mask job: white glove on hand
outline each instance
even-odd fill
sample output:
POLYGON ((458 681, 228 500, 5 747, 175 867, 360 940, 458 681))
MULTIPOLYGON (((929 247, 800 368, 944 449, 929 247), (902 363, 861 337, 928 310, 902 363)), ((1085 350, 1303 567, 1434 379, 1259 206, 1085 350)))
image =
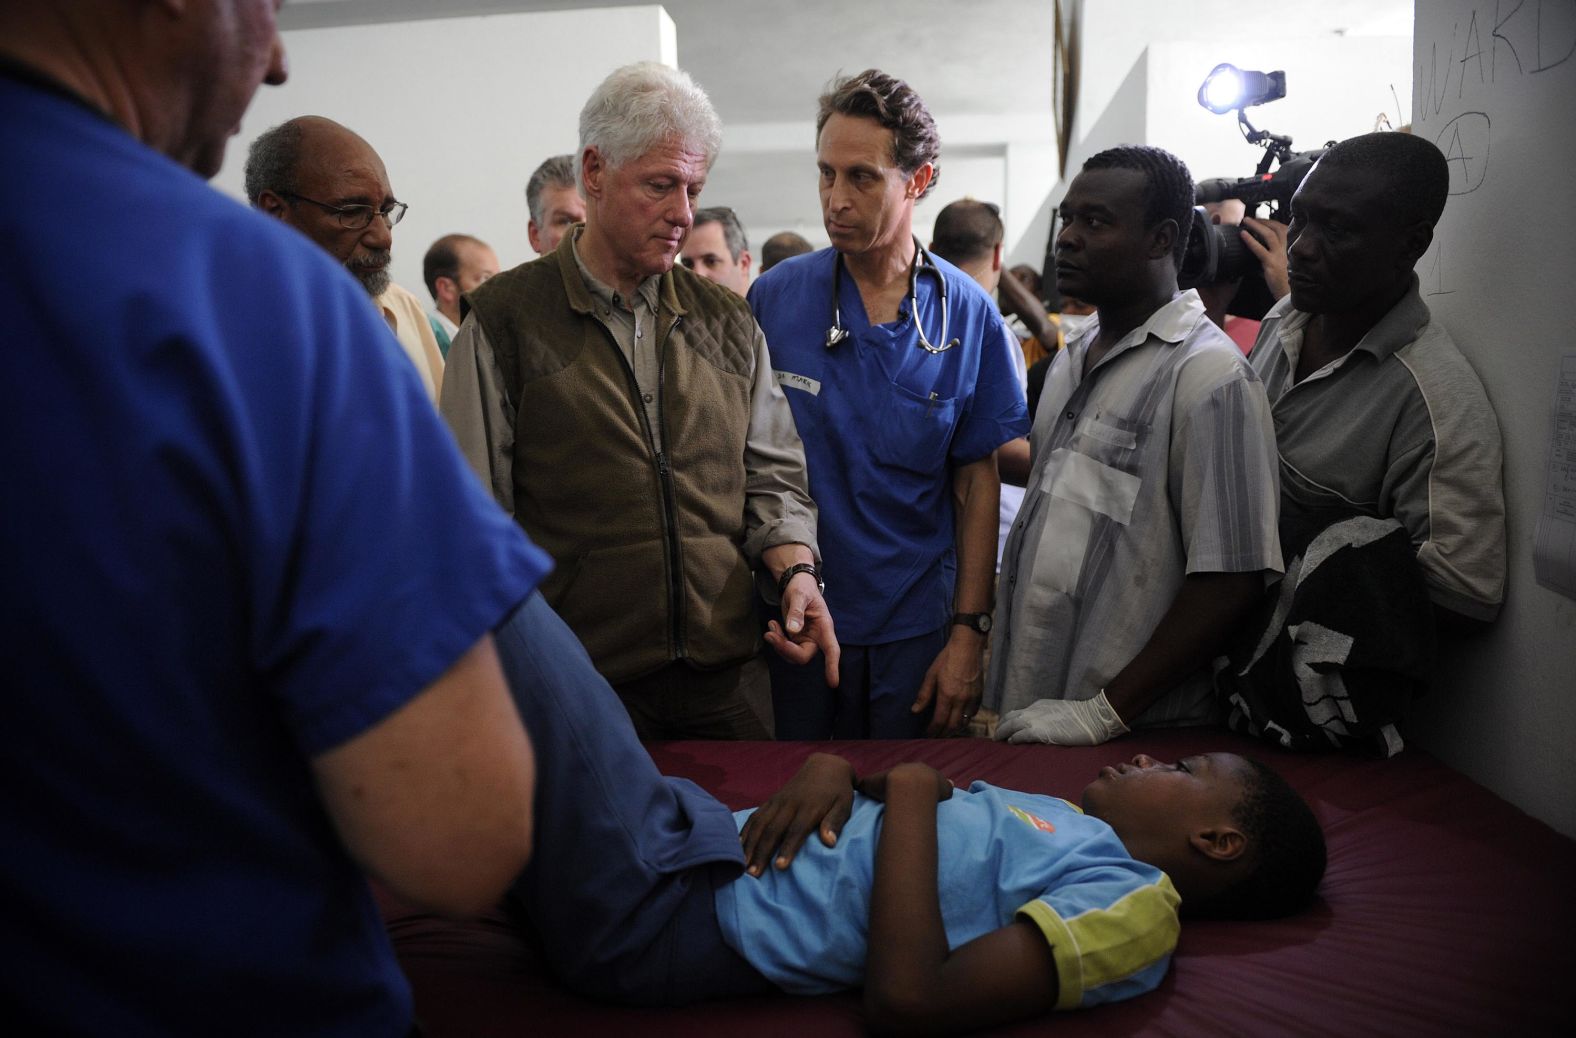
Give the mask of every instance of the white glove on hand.
POLYGON ((1029 743, 1046 743, 1069 746, 1087 746, 1098 745, 1120 735, 1128 733, 1129 729, 1111 705, 1103 690, 1093 698, 1086 700, 1040 700, 1024 708, 1007 713, 1001 720, 994 733, 995 740, 1016 744, 1029 743))

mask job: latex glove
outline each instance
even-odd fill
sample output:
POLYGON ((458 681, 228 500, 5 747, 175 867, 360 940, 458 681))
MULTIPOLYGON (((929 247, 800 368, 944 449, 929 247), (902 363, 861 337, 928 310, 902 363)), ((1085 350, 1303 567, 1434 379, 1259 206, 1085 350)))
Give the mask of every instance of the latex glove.
POLYGON ((1113 708, 1103 691, 1088 700, 1040 700, 1024 708, 1006 713, 995 730, 995 740, 1013 743, 1047 743, 1059 745, 1098 745, 1130 731, 1113 708))

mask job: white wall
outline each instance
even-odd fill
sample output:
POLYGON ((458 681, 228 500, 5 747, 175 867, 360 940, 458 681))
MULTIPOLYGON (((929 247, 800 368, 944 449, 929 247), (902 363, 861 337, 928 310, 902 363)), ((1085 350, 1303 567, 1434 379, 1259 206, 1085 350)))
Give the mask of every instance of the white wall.
POLYGON ((1440 144, 1452 166, 1452 195, 1437 231, 1436 243, 1420 264, 1426 300, 1477 370, 1497 411, 1506 450, 1509 580, 1505 609, 1489 636, 1443 646, 1438 687, 1418 705, 1416 732, 1435 754, 1558 829, 1576 837, 1576 602, 1536 584, 1532 567, 1532 544, 1543 501, 1560 356, 1576 353, 1569 295, 1576 280, 1576 245, 1570 212, 1576 157, 1576 4, 1419 1, 1416 6, 1414 131, 1440 144))
POLYGON ((661 6, 647 6, 428 20, 290 31, 283 34, 291 70, 286 85, 259 91, 215 185, 241 198, 246 147, 259 132, 297 115, 316 114, 336 119, 366 138, 384 159, 395 195, 411 207, 394 232, 392 277, 427 303, 421 259, 433 240, 453 231, 473 234, 492 244, 505 268, 535 257, 526 235, 525 180, 543 158, 576 149, 578 113, 589 93, 612 69, 640 59, 677 63, 674 25, 661 6), (592 56, 579 40, 596 40, 592 56))
MULTIPOLYGON (((1371 131, 1382 113, 1394 127, 1410 119, 1411 47, 1410 37, 1325 37, 1293 40, 1268 37, 1252 41, 1193 41, 1154 43, 1141 52, 1125 78, 1109 93, 1105 109, 1079 116, 1085 131, 1069 149, 1069 180, 1086 157, 1114 145, 1142 143, 1165 148, 1185 160, 1196 179, 1251 176, 1263 151, 1244 142, 1235 114, 1215 115, 1196 103, 1197 88, 1215 65, 1226 61, 1242 69, 1286 71, 1287 98, 1247 110, 1254 126, 1292 137, 1296 151, 1321 147, 1328 141, 1371 131)), ((1099 46, 1093 39, 1085 41, 1086 49, 1099 46)), ((1065 187, 1052 193, 1059 199, 1065 187)))
POLYGON ((1386 115, 1391 126, 1398 127, 1410 119, 1411 67, 1410 36, 1284 40, 1271 37, 1256 41, 1159 43, 1147 49, 1147 143, 1172 151, 1188 164, 1196 179, 1249 176, 1262 152, 1244 141, 1234 113, 1215 115, 1198 104, 1195 93, 1207 73, 1221 62, 1258 71, 1285 70, 1287 97, 1246 111, 1254 126, 1292 137, 1296 151, 1321 147, 1328 141, 1373 131, 1377 116, 1386 115))
MULTIPOLYGON (((1086 135, 1105 111, 1146 47, 1162 43, 1196 40, 1204 47, 1204 68, 1192 82, 1189 97, 1209 69, 1223 60, 1238 64, 1235 55, 1252 55, 1261 47, 1277 47, 1293 57, 1303 45, 1325 41, 1351 41, 1376 36, 1405 37, 1412 23, 1404 6, 1389 0, 1269 0, 1249 6, 1238 0, 1119 0, 1069 0, 1081 9, 1083 46, 1079 117, 1074 126, 1074 140, 1086 135)), ((1327 69, 1332 74, 1362 78, 1370 75, 1355 53, 1327 69)), ((1289 102, 1278 102, 1274 107, 1284 108, 1289 102)), ((1399 94, 1403 106, 1408 94, 1399 94)))
MULTIPOLYGON (((1035 217, 1055 177, 1055 145, 1043 112, 991 117, 937 111, 933 113, 942 142, 941 177, 931 194, 915 208, 914 232, 927 243, 938 211, 952 201, 968 196, 1002 205, 1009 253, 1019 242, 1030 242, 1028 261, 1039 267, 1046 229, 1032 231, 1035 217)), ((786 123, 726 124, 722 152, 709 178, 701 200, 703 205, 729 205, 738 213, 756 253, 766 237, 783 230, 796 230, 819 248, 828 244, 820 213, 815 158, 814 97, 807 97, 807 119, 786 123)))
MULTIPOLYGON (((1397 21, 1393 3, 1323 5, 1334 13, 1312 15, 1290 3, 1262 4, 1247 17, 1238 0, 1125 0, 1121 3, 1081 3, 1079 100, 1066 167, 1069 181, 1089 155, 1119 144, 1150 144, 1171 150, 1185 161, 1196 178, 1250 176, 1262 152, 1243 142, 1234 114, 1216 116, 1197 105, 1196 92, 1207 73, 1221 61, 1260 71, 1283 70, 1287 73, 1288 97, 1248 111, 1255 126, 1292 136, 1297 151, 1322 146, 1327 140, 1369 131, 1382 111, 1394 125, 1408 119, 1411 78, 1409 21, 1397 21), (1344 20, 1348 32, 1312 34, 1313 26, 1344 20)), ((1016 250, 1025 262, 1042 263, 1050 212, 1067 190, 1064 182, 1050 184, 1042 202, 1042 219, 1016 250)))

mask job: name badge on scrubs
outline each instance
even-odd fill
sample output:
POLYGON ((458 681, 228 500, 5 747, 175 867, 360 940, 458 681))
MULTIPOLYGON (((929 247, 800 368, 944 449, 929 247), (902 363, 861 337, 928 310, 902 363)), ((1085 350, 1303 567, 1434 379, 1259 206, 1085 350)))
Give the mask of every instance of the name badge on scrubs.
POLYGON ((818 397, 821 386, 819 381, 800 374, 774 369, 774 374, 779 385, 785 388, 793 388, 818 397))

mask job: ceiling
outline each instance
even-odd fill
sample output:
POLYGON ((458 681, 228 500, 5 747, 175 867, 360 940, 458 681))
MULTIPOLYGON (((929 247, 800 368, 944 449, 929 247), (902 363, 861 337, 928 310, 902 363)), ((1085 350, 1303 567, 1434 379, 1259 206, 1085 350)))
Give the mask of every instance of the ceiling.
MULTIPOLYGON (((899 71, 920 92, 933 112, 984 116, 1050 109, 1053 0, 903 0, 898 4, 873 0, 666 0, 663 5, 676 24, 679 62, 709 93, 726 125, 809 120, 815 99, 833 75, 875 67, 899 71)), ((1260 0, 1249 7, 1240 0, 1189 0, 1189 15, 1201 38, 1230 39, 1273 34, 1304 38, 1329 33, 1357 35, 1410 35, 1414 0, 1260 0)), ((631 6, 627 0, 289 0, 280 15, 281 26, 290 29, 513 12, 631 6)))

